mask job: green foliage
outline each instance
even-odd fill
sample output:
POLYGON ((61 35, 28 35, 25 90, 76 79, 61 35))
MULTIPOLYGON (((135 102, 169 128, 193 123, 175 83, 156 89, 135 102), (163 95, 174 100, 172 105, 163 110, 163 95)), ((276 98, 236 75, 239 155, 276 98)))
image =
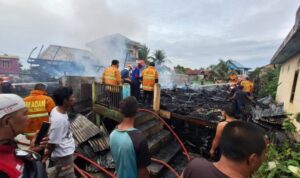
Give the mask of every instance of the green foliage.
MULTIPOLYGON (((300 178, 300 144, 298 143, 294 143, 294 141, 290 140, 285 140, 283 144, 276 145, 271 143, 268 147, 267 154, 267 159, 261 166, 254 176, 254 178, 300 178)), ((283 129, 288 133, 292 133, 296 131, 296 129, 292 122, 292 119, 293 115, 289 115, 289 117, 284 121, 283 125, 283 129)))
POLYGON ((227 81, 232 71, 229 66, 229 64, 225 61, 221 59, 217 65, 212 65, 208 68, 211 70, 212 74, 213 80, 218 80, 227 81))
POLYGON ((153 61, 154 62, 158 64, 161 64, 165 62, 166 55, 164 51, 162 50, 155 50, 152 57, 151 57, 153 61))
POLYGON ((296 116, 296 121, 299 122, 300 122, 300 114, 299 112, 296 116))
POLYGON ((276 95, 277 87, 278 87, 278 83, 280 71, 280 67, 279 67, 275 69, 267 69, 263 72, 261 72, 260 83, 259 82, 260 88, 258 95, 260 97, 264 97, 270 95, 275 99, 276 95))
POLYGON ((148 59, 151 57, 149 57, 150 49, 145 45, 144 44, 143 48, 141 48, 138 52, 138 58, 141 59, 145 60, 146 63, 148 63, 148 59))
POLYGON ((254 71, 249 74, 249 78, 254 81, 255 80, 259 77, 261 73, 261 69, 260 68, 256 68, 254 71))
POLYGON ((285 141, 283 145, 278 145, 270 144, 268 148, 267 157, 267 161, 264 162, 254 176, 254 178, 281 178, 285 177, 294 178, 300 177, 300 171, 299 173, 296 171, 292 171, 291 167, 294 167, 299 168, 300 166, 300 144, 296 144, 291 142, 285 141))
POLYGON ((185 68, 183 67, 184 66, 178 65, 175 67, 173 68, 175 69, 177 73, 181 74, 185 74, 185 68))
POLYGON ((296 131, 296 127, 295 126, 292 122, 292 119, 290 118, 286 118, 283 122, 282 126, 285 131, 289 133, 294 133, 296 131))

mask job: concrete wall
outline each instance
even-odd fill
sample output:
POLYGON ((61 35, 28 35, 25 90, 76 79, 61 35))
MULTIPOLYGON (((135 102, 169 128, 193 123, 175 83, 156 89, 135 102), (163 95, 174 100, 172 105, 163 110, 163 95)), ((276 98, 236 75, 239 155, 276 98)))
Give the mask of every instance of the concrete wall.
MULTIPOLYGON (((289 60, 281 66, 281 68, 279 80, 279 86, 278 86, 276 98, 277 102, 283 102, 284 104, 284 109, 287 113, 296 114, 300 112, 300 53, 289 60), (299 74, 296 87, 294 99, 292 103, 290 101, 295 72, 295 71, 299 70, 299 74)), ((300 123, 295 120, 294 119, 294 124, 296 127, 299 134, 296 137, 297 140, 300 141, 300 123)))
POLYGON ((294 79, 295 72, 296 70, 300 70, 300 54, 298 54, 288 61, 282 65, 280 73, 279 82, 279 87, 278 85, 276 100, 279 102, 283 102, 285 111, 289 113, 295 113, 293 114, 300 112, 300 76, 299 74, 293 103, 290 102, 291 93, 294 79))

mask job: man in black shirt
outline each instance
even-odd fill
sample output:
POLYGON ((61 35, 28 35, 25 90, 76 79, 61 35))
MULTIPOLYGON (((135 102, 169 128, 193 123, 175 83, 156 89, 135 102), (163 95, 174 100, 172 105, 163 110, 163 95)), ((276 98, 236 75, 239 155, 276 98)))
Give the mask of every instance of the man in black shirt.
POLYGON ((243 86, 238 86, 238 88, 235 92, 232 98, 230 99, 234 99, 236 107, 236 114, 243 114, 247 103, 253 99, 248 95, 249 94, 243 91, 243 86))
POLYGON ((239 121, 234 121, 227 124, 223 131, 220 143, 222 154, 220 161, 213 163, 209 162, 206 160, 197 158, 191 161, 185 169, 183 173, 183 178, 229 178, 229 177, 236 178, 247 178, 251 176, 260 166, 265 157, 266 147, 265 133, 261 129, 254 125, 250 123, 239 121))

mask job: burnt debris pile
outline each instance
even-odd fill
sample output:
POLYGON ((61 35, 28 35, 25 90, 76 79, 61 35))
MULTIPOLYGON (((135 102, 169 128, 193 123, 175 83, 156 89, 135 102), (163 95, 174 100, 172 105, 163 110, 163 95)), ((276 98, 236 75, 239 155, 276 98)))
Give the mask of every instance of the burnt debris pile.
POLYGON ((284 112, 282 103, 278 104, 273 100, 271 96, 267 96, 256 101, 256 105, 252 106, 252 121, 257 124, 269 130, 280 130, 284 119, 286 118, 286 114, 284 112))
POLYGON ((161 96, 161 108, 172 112, 178 114, 192 118, 196 118, 212 122, 216 122, 220 121, 221 114, 220 109, 224 108, 224 106, 228 104, 232 104, 232 102, 228 101, 228 86, 217 86, 213 88, 201 89, 197 90, 183 89, 163 90, 161 96))
MULTIPOLYGON (((115 167, 111 156, 109 150, 108 137, 108 133, 105 127, 101 126, 99 127, 94 124, 96 119, 95 120, 95 115, 91 110, 92 108, 87 107, 90 109, 89 113, 87 109, 82 110, 80 106, 79 108, 80 103, 77 103, 77 107, 76 110, 80 112, 76 112, 73 110, 70 114, 71 118, 70 127, 73 133, 74 138, 76 146, 76 151, 81 154, 96 162, 106 168, 111 169, 115 167)), ((80 162, 80 160, 76 160, 77 164, 78 165, 89 172, 97 172, 100 171, 93 166, 87 163, 80 162)))
MULTIPOLYGON (((224 119, 222 116, 221 111, 226 105, 230 105, 235 106, 235 100, 229 100, 230 96, 230 91, 229 86, 224 85, 216 86, 206 88, 201 88, 197 90, 185 89, 174 89, 172 90, 168 89, 161 91, 161 108, 170 111, 172 114, 173 124, 176 130, 185 141, 186 144, 190 147, 192 152, 199 153, 204 157, 208 157, 208 153, 215 133, 216 124, 224 119)), ((270 132, 274 131, 279 132, 282 130, 282 125, 283 121, 286 117, 286 114, 284 113, 282 104, 278 104, 270 97, 263 98, 260 98, 249 101, 246 107, 245 112, 240 115, 237 115, 237 118, 244 119, 250 122, 253 122, 266 130, 270 132)))

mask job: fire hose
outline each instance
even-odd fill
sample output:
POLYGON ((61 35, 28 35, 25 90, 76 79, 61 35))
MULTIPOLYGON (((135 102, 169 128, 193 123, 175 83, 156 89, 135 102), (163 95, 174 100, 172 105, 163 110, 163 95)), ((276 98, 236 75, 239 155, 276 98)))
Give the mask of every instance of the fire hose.
POLYGON ((89 178, 78 166, 74 165, 74 167, 75 171, 76 171, 84 178, 89 178))
MULTIPOLYGON (((174 130, 164 121, 164 119, 159 116, 159 115, 152 111, 147 109, 139 109, 139 111, 144 112, 146 112, 152 114, 164 124, 172 134, 179 143, 180 144, 188 161, 190 160, 190 157, 186 148, 181 140, 174 130)), ((112 178, 116 178, 116 176, 104 168, 100 165, 88 158, 78 153, 74 153, 74 155, 88 162, 108 175, 112 178)), ((151 158, 152 161, 162 165, 166 167, 178 177, 179 177, 179 175, 175 169, 173 168, 167 163, 161 160, 155 158, 151 158)), ((93 177, 87 173, 76 166, 75 165, 75 170, 85 178, 86 178, 93 177)), ((23 145, 30 146, 30 144, 18 141, 18 143, 23 145)))
POLYGON ((176 170, 175 169, 165 162, 161 160, 155 158, 151 158, 152 161, 157 163, 161 164, 166 167, 172 172, 179 178, 180 177, 176 170))
MULTIPOLYGON (((78 153, 74 153, 75 156, 79 157, 84 160, 88 162, 96 167, 108 175, 112 178, 115 178, 115 175, 114 175, 100 165, 88 158, 78 153)), ((173 168, 167 163, 163 161, 156 158, 151 158, 151 162, 152 161, 156 163, 161 164, 167 168, 172 172, 178 177, 179 177, 179 175, 175 169, 173 168)), ((74 166, 75 170, 84 178, 94 178, 90 174, 76 166, 75 164, 74 166)), ((17 141, 17 143, 26 146, 30 146, 30 144, 25 142, 17 141)))
POLYGON ((154 115, 157 119, 161 119, 160 120, 168 129, 173 135, 179 143, 184 152, 184 154, 189 162, 190 158, 190 157, 186 148, 181 140, 174 130, 169 126, 170 125, 166 123, 163 118, 162 119, 159 115, 152 111, 147 109, 139 109, 139 111, 144 112, 150 113, 154 115))
MULTIPOLYGON (((108 175, 112 178, 115 178, 115 174, 114 176, 111 172, 108 171, 104 168, 92 160, 78 153, 73 153, 77 156, 86 161, 90 163, 108 175)), ((167 163, 161 160, 155 158, 151 158, 151 162, 152 161, 156 163, 161 164, 167 168, 172 172, 178 177, 179 177, 179 175, 175 169, 173 168, 167 163)), ((83 169, 82 172, 84 173, 83 169)))
POLYGON ((106 174, 110 176, 111 178, 115 178, 115 175, 114 175, 110 172, 95 162, 88 158, 78 153, 74 153, 74 155, 88 162, 105 173, 106 174))

